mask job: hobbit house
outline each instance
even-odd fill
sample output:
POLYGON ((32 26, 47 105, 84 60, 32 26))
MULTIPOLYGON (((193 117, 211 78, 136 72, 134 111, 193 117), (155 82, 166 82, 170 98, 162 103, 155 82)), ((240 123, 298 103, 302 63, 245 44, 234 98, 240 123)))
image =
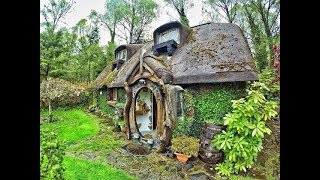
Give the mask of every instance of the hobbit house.
POLYGON ((93 83, 93 87, 100 91, 108 105, 115 108, 120 107, 116 105, 122 104, 122 113, 125 124, 125 132, 128 139, 132 139, 134 134, 138 134, 143 139, 152 139, 155 147, 159 152, 163 152, 170 142, 174 130, 177 126, 178 122, 185 116, 190 116, 198 110, 196 109, 191 109, 183 104, 186 89, 199 94, 206 93, 208 89, 213 89, 217 86, 227 86, 233 88, 239 88, 243 90, 245 87, 245 81, 253 81, 258 79, 254 62, 247 42, 241 30, 237 25, 228 23, 207 23, 192 27, 186 27, 180 23, 176 22, 170 22, 159 27, 153 32, 153 40, 144 44, 127 44, 117 47, 115 51, 115 58, 114 62, 106 67, 93 83))

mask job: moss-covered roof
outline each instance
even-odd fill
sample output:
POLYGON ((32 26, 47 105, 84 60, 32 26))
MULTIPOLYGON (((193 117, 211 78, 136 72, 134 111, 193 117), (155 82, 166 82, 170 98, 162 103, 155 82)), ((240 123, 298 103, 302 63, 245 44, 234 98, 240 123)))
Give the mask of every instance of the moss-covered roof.
MULTIPOLYGON (((229 23, 207 23, 201 25, 195 26, 188 29, 184 28, 182 33, 187 34, 187 38, 185 42, 180 44, 172 56, 162 55, 157 58, 152 58, 152 47, 154 43, 153 41, 147 43, 142 46, 146 51, 144 57, 144 61, 158 74, 165 72, 166 76, 172 76, 172 81, 165 83, 180 84, 209 83, 243 81, 254 80, 258 79, 254 62, 247 42, 241 30, 237 25, 229 23)), ((136 51, 131 58, 126 61, 119 70, 117 75, 107 87, 122 87, 127 78, 134 69, 139 63, 140 51, 135 46, 136 51)), ((97 79, 101 76, 99 75, 97 79)))
POLYGON ((111 73, 109 72, 113 72, 111 70, 112 64, 108 64, 110 65, 107 65, 94 81, 92 84, 91 88, 96 89, 102 88, 105 85, 107 85, 103 83, 105 83, 105 78, 111 73))

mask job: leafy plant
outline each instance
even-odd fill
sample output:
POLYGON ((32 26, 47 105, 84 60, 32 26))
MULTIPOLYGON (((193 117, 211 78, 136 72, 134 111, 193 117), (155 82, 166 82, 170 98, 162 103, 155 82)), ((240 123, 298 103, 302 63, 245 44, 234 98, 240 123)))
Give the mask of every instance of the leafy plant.
POLYGON ((64 173, 63 160, 65 153, 66 146, 63 141, 59 140, 57 136, 54 132, 50 132, 46 130, 41 130, 40 133, 40 178, 43 179, 64 179, 64 173))
POLYGON ((271 99, 274 100, 279 99, 280 93, 280 83, 277 79, 277 75, 275 71, 273 70, 266 69, 260 74, 259 75, 259 82, 263 83, 267 86, 269 90, 268 91, 264 91, 265 96, 267 99, 271 99))
POLYGON ((232 100, 232 106, 233 110, 224 117, 224 125, 228 125, 227 130, 216 136, 216 137, 212 142, 215 148, 225 151, 225 159, 223 163, 217 165, 216 169, 219 174, 230 176, 233 173, 237 173, 240 171, 246 171, 246 169, 251 167, 256 159, 258 154, 262 149, 262 143, 265 133, 270 134, 271 130, 266 125, 265 121, 269 120, 277 115, 276 109, 278 105, 276 101, 267 100, 265 97, 264 92, 269 90, 266 85, 260 82, 254 82, 247 91, 248 95, 244 98, 240 98, 239 100, 232 100))
POLYGON ((126 103, 122 103, 118 102, 115 106, 119 108, 124 108, 125 104, 126 103))
POLYGON ((185 136, 187 135, 181 135, 183 136, 174 137, 171 142, 172 142, 171 150, 174 152, 176 152, 187 155, 191 155, 196 156, 198 155, 199 147, 199 140, 193 137, 185 136))

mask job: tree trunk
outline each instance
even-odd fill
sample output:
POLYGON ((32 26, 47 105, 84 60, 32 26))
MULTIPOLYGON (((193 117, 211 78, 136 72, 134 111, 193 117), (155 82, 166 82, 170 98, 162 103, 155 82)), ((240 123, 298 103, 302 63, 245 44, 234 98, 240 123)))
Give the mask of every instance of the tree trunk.
POLYGON ((178 12, 180 17, 180 22, 185 25, 189 27, 189 22, 188 18, 187 18, 183 7, 181 10, 181 12, 178 12))
POLYGON ((87 84, 91 83, 90 82, 90 64, 91 64, 89 59, 88 64, 88 71, 87 84))
POLYGON ((52 122, 53 121, 53 117, 51 103, 51 99, 49 99, 49 122, 52 122))

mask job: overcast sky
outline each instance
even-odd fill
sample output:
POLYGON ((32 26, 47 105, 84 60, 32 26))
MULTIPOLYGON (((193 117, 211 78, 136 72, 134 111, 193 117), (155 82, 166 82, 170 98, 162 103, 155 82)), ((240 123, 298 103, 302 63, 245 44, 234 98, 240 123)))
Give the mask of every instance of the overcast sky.
MULTIPOLYGON (((76 4, 74 6, 73 11, 68 14, 61 25, 69 28, 74 26, 80 19, 85 18, 89 15, 92 9, 96 10, 98 12, 104 12, 105 10, 104 8, 105 0, 75 0, 76 4)), ((179 20, 179 16, 173 8, 167 7, 163 0, 155 0, 160 7, 159 10, 159 15, 155 21, 151 25, 150 33, 151 33, 159 26, 170 21, 179 20)), ((202 0, 193 0, 194 4, 192 8, 187 11, 187 16, 190 22, 189 21, 190 26, 198 25, 202 19, 202 0)), ((110 39, 109 33, 104 29, 100 28, 100 44, 105 45, 110 39)), ((40 0, 40 8, 44 4, 48 2, 48 0, 40 0)), ((43 21, 43 19, 40 15, 40 21, 43 21)), ((121 44, 126 42, 117 42, 121 44)))

